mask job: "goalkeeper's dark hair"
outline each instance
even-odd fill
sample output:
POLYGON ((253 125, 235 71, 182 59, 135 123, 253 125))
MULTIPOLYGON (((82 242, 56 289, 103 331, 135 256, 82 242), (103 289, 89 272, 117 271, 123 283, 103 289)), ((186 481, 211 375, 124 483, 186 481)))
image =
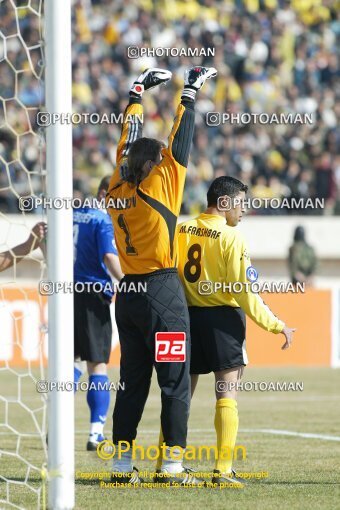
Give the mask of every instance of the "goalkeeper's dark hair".
POLYGON ((227 176, 222 176, 215 179, 211 184, 209 188, 207 193, 207 197, 208 207, 216 206, 219 198, 226 195, 232 198, 236 197, 239 193, 243 191, 246 193, 248 190, 248 186, 244 184, 239 180, 233 177, 227 176))
POLYGON ((156 161, 161 151, 166 145, 162 142, 155 139, 142 137, 133 142, 129 151, 128 156, 128 171, 125 180, 132 183, 137 185, 141 180, 143 169, 144 164, 149 160, 156 161))

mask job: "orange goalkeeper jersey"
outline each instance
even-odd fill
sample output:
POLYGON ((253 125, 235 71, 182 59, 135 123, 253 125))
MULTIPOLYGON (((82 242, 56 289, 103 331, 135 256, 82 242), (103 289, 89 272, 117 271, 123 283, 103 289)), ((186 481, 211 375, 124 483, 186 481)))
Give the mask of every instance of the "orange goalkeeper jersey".
POLYGON ((164 268, 177 267, 177 254, 176 245, 174 241, 177 221, 181 206, 187 166, 194 126, 194 103, 185 100, 178 106, 173 126, 168 142, 168 147, 162 150, 162 161, 153 168, 148 176, 137 186, 124 180, 124 173, 128 171, 127 166, 127 157, 130 146, 142 133, 142 120, 143 108, 138 99, 132 100, 125 111, 121 137, 117 150, 116 168, 111 179, 106 201, 108 211, 113 221, 117 248, 122 269, 125 274, 145 274, 164 268))

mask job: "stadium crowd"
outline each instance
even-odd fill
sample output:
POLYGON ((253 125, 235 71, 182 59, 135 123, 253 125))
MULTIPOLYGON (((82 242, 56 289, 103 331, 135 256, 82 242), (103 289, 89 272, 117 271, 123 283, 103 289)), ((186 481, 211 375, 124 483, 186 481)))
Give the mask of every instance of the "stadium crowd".
MULTIPOLYGON (((340 214, 340 160, 337 149, 340 145, 337 123, 340 114, 338 68, 336 49, 340 33, 339 11, 336 0, 129 0, 75 0, 73 4, 73 109, 79 113, 118 114, 124 110, 130 85, 141 70, 152 65, 172 70, 173 78, 169 85, 145 98, 145 136, 167 140, 180 90, 184 69, 192 64, 214 66, 219 72, 217 79, 207 85, 197 101, 196 127, 182 210, 183 214, 197 214, 206 205, 206 192, 212 179, 225 174, 235 176, 251 186, 251 196, 258 198, 282 197, 325 199, 325 209, 253 209, 252 214, 340 214), (307 113, 313 116, 313 124, 246 124, 226 122, 220 125, 207 126, 206 113, 211 111, 226 113, 307 113), (157 56, 152 53, 139 58, 128 58, 127 47, 150 48, 203 48, 207 56, 157 56), (214 48, 214 56, 208 56, 208 48, 214 48)), ((33 2, 37 7, 15 9, 10 2, 2 2, 0 9, 0 182, 0 208, 5 212, 18 212, 18 196, 42 192, 41 164, 45 157, 41 148, 42 135, 36 123, 37 108, 44 100, 38 78, 42 72, 43 54, 40 47, 40 17, 35 14, 41 2, 33 2), (22 38, 17 35, 16 13, 22 38)), ((94 193, 101 178, 112 172, 121 125, 117 123, 103 124, 74 124, 74 186, 76 196, 84 197, 94 193)), ((17 6, 27 6, 27 1, 17 0, 17 6)))

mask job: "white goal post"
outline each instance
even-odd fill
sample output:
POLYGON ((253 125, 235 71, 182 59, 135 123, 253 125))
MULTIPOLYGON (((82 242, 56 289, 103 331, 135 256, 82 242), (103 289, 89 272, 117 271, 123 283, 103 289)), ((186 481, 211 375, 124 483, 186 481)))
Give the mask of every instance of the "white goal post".
MULTIPOLYGON (((74 393, 54 390, 49 394, 48 411, 48 470, 49 488, 48 505, 50 509, 57 510, 73 509, 75 504, 74 463, 74 393)), ((46 108, 49 113, 72 113, 71 32, 71 0, 45 0, 46 84, 46 108)), ((62 293, 52 294, 48 300, 48 381, 60 382, 73 381, 73 361, 74 357, 73 332, 73 293, 62 293)), ((72 168, 72 125, 57 123, 47 128, 47 196, 51 199, 55 197, 71 198, 73 193, 72 168)), ((54 282, 73 282, 73 241, 72 208, 48 209, 48 279, 54 282)))

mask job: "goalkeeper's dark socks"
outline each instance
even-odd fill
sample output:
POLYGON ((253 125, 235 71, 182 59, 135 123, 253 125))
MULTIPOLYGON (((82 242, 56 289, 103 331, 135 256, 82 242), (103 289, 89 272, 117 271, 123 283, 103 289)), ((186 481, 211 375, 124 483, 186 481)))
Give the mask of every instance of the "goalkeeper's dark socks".
POLYGON ((89 389, 87 395, 87 401, 90 411, 91 433, 102 434, 110 402, 109 380, 107 375, 92 374, 89 378, 89 389))

